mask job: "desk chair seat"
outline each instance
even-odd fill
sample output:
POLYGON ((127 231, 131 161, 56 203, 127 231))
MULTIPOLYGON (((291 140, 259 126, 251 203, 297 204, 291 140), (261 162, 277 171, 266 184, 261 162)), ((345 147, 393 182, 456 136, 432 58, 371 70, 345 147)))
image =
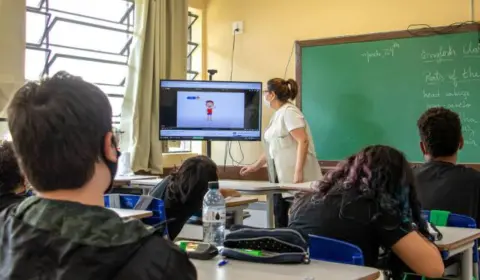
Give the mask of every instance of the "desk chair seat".
POLYGON ((358 246, 342 241, 330 238, 319 236, 313 235, 309 235, 309 251, 311 260, 312 259, 333 262, 347 264, 364 266, 364 259, 362 250, 358 246))

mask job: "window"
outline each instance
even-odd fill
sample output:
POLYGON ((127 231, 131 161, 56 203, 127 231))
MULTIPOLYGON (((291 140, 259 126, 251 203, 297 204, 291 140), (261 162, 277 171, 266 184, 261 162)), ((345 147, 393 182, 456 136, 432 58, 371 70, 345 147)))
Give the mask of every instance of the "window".
MULTIPOLYGON (((201 36, 201 32, 198 31, 201 30, 201 22, 198 15, 193 11, 189 11, 188 38, 187 61, 187 79, 194 80, 200 78, 201 62, 201 53, 202 52, 198 51, 200 45, 199 43, 201 36)), ((188 152, 192 152, 192 141, 165 141, 164 144, 163 150, 169 153, 188 152)))
POLYGON ((125 82, 128 70, 127 64, 132 40, 134 17, 134 4, 132 0, 27 0, 26 19, 26 36, 25 79, 30 80, 37 80, 45 76, 50 76, 61 70, 69 72, 97 85, 108 95, 113 111, 113 123, 115 127, 119 125, 125 88, 125 82))

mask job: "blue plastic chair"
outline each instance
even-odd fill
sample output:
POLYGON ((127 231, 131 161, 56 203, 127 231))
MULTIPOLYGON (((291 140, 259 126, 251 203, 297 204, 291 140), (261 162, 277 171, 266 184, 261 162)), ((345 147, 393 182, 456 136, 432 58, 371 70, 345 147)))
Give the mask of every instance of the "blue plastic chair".
MULTIPOLYGON (((476 221, 472 218, 468 216, 458 214, 450 213, 447 220, 447 226, 451 227, 472 228, 477 228, 476 221)), ((474 244, 473 253, 473 258, 474 268, 478 268, 479 259, 478 248, 478 240, 475 240, 474 244)), ((430 221, 430 211, 426 210, 422 210, 422 216, 426 221, 430 221)), ((442 257, 445 259, 447 256, 445 252, 442 252, 442 257)), ((478 275, 478 269, 474 269, 474 273, 478 275)))
POLYGON ((364 266, 364 259, 362 250, 358 246, 342 241, 330 238, 319 236, 313 235, 309 235, 309 252, 311 260, 312 259, 333 262, 347 264, 364 266))
POLYGON ((153 226, 166 222, 165 206, 163 200, 159 199, 149 196, 136 195, 118 194, 108 194, 104 196, 104 201, 105 207, 118 208, 128 209, 145 210, 152 211, 153 215, 150 217, 141 220, 146 224, 153 226))

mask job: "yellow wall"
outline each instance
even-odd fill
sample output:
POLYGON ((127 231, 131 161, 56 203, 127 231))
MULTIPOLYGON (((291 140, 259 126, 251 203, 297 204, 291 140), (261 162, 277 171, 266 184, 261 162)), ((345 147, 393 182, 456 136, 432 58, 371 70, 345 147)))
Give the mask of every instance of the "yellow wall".
MULTIPOLYGON (((405 29, 411 24, 425 23, 432 26, 447 25, 452 23, 471 20, 470 0, 309 0, 209 0, 207 4, 206 18, 207 36, 207 67, 220 70, 215 79, 228 80, 230 73, 230 59, 232 48, 232 22, 243 20, 245 33, 237 36, 235 54, 233 80, 259 80, 265 82, 270 78, 284 76, 285 69, 294 41, 298 40, 379 32, 405 29)), ((245 155, 244 163, 252 163, 262 150, 260 142, 242 144, 245 155)), ((223 161, 225 143, 213 144, 213 158, 218 163, 223 161)), ((262 128, 265 128, 273 111, 264 108, 262 128)), ((294 56, 287 73, 287 77, 294 77, 294 56)), ((235 158, 240 160, 239 149, 234 144, 233 153, 235 158)), ((476 0, 477 19, 480 12, 480 0, 476 0)))
POLYGON ((207 0, 189 0, 188 3, 189 7, 197 9, 202 10, 206 8, 207 0))
MULTIPOLYGON (((25 0, 0 0, 0 87, 0 112, 4 109, 16 89, 22 85, 24 80, 24 63, 25 41, 25 0)), ((6 122, 0 122, 0 139, 2 139, 3 134, 7 132, 7 127, 6 122)), ((6 117, 3 111, 0 117, 6 117)))

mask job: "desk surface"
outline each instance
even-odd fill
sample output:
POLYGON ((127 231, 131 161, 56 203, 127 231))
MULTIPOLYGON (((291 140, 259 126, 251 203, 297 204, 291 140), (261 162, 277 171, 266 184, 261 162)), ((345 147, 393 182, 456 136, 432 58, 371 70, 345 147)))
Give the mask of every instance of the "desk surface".
POLYGON ((257 198, 247 197, 228 197, 226 200, 226 206, 227 208, 231 207, 235 207, 239 206, 246 205, 257 202, 258 200, 257 198))
POLYGON ((442 250, 452 250, 457 249, 474 241, 475 240, 480 238, 480 229, 465 228, 447 227, 438 227, 439 231, 443 234, 443 239, 434 243, 442 250))
MULTIPOLYGON (((267 181, 259 181, 237 180, 219 180, 219 184, 221 188, 227 188, 234 189, 240 191, 276 191, 274 190, 281 191, 286 191, 279 185, 281 184, 271 183, 267 181)), ((131 185, 145 186, 149 187, 157 185, 162 180, 160 177, 156 179, 146 179, 132 180, 131 185)))
MULTIPOLYGON (((153 216, 151 211, 140 210, 126 209, 112 208, 108 208, 110 209, 118 214, 120 217, 125 218, 129 217, 134 218, 140 219, 149 217, 153 216)), ((251 203, 257 202, 259 200, 257 198, 243 197, 231 197, 233 198, 228 198, 226 202, 226 207, 235 207, 245 205, 247 205, 251 203)))
POLYGON ((295 184, 285 183, 281 184, 281 188, 284 190, 293 191, 312 191, 312 183, 315 183, 313 182, 306 182, 302 183, 299 183, 295 184))
POLYGON ((119 175, 115 177, 114 181, 117 182, 129 182, 135 180, 146 180, 157 179, 158 177, 159 176, 143 175, 119 175))
POLYGON ((334 280, 347 280, 351 279, 360 280, 371 280, 380 278, 380 271, 374 268, 348 265, 312 260, 309 265, 302 264, 290 265, 281 265, 261 264, 246 262, 230 260, 228 264, 222 267, 217 266, 218 259, 206 261, 192 260, 197 269, 198 277, 199 280, 233 280, 256 279, 294 280, 312 279, 313 280, 325 279, 334 280))
POLYGON ((140 210, 127 209, 111 208, 107 208, 115 212, 122 218, 134 218, 139 219, 151 217, 154 214, 150 211, 140 210))

